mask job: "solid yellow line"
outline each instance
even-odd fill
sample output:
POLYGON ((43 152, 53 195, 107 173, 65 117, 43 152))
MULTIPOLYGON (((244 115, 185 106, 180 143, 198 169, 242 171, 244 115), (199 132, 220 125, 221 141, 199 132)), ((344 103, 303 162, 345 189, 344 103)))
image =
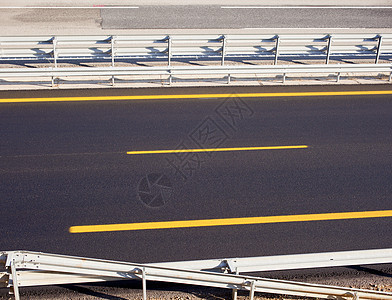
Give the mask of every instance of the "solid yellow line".
POLYGON ((260 224, 294 222, 320 221, 331 220, 358 219, 369 218, 392 217, 392 210, 383 210, 381 211, 373 211, 351 212, 333 213, 311 214, 292 215, 272 216, 254 217, 234 218, 216 219, 194 220, 172 221, 154 222, 134 223, 116 224, 94 225, 73 226, 69 228, 69 233, 82 233, 101 232, 122 231, 126 231, 160 229, 186 228, 199 227, 238 225, 260 224))
POLYGON ((306 145, 299 145, 297 146, 278 146, 256 147, 247 147, 227 148, 223 148, 193 149, 186 149, 164 150, 158 150, 136 151, 129 151, 126 153, 132 155, 147 154, 156 154, 173 153, 177 153, 200 152, 213 152, 236 151, 243 151, 266 150, 270 150, 293 149, 301 149, 308 148, 308 146, 306 145))
POLYGON ((124 96, 104 96, 82 97, 59 97, 37 98, 14 98, 0 99, 0 103, 15 103, 38 102, 45 102, 88 101, 102 101, 125 100, 139 100, 162 99, 162 100, 169 99, 181 99, 226 98, 231 97, 252 98, 259 97, 257 98, 274 97, 278 97, 321 96, 344 96, 367 95, 392 95, 392 90, 381 90, 379 91, 347 91, 325 92, 298 92, 276 93, 254 93, 208 94, 196 94, 174 95, 146 95, 124 96))

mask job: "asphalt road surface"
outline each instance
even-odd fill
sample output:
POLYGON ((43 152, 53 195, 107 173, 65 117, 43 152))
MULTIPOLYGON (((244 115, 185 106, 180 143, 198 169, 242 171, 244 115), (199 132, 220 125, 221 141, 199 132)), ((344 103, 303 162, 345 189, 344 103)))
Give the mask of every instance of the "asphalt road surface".
POLYGON ((147 95, 178 95, 174 100, 158 96, 153 99, 135 99, 131 100, 13 103, 0 103, 0 194, 2 216, 0 220, 0 250, 20 249, 139 262, 154 262, 366 249, 392 247, 392 217, 379 217, 316 221, 304 221, 297 216, 329 213, 383 211, 391 210, 392 181, 392 95, 370 95, 362 92, 358 95, 311 95, 293 96, 293 92, 392 90, 390 85, 367 86, 216 88, 128 89, 15 92, 0 92, 0 98, 49 97, 81 97, 147 95), (115 224, 131 224, 160 221, 161 229, 151 229, 74 233, 69 232, 73 226, 115 224), (132 154, 126 152, 171 149, 211 149, 299 145, 308 147, 295 149, 237 151, 132 154), (222 226, 222 219, 277 216, 278 221, 288 215, 299 219, 295 221, 222 226), (179 228, 167 221, 197 220, 200 226, 179 228), (240 93, 263 93, 288 92, 278 97, 267 95, 244 97, 240 93), (204 226, 205 219, 219 219, 214 226, 204 226), (190 94, 216 94, 211 96, 185 98, 190 94), (240 95, 227 98, 223 93, 240 95))
POLYGON ((254 2, 242 2, 240 7, 236 6, 232 7, 230 3, 219 5, 207 5, 203 2, 198 5, 136 5, 126 4, 118 5, 101 3, 95 4, 83 2, 73 7, 72 2, 54 7, 46 3, 30 3, 23 5, 18 2, 5 5, 0 3, 0 34, 5 36, 36 35, 74 35, 125 34, 146 33, 145 30, 165 30, 159 34, 188 33, 201 33, 196 31, 202 29, 211 31, 222 30, 226 33, 238 32, 259 33, 257 31, 273 33, 307 31, 318 32, 317 29, 328 28, 328 34, 337 30, 364 32, 377 28, 388 33, 392 25, 392 7, 378 6, 375 2, 373 7, 364 6, 314 7, 267 7, 256 6, 254 2))
POLYGON ((137 8, 103 8, 101 11, 102 29, 174 29, 187 28, 206 29, 210 28, 217 29, 267 28, 392 28, 392 8, 347 8, 283 7, 247 6, 223 6, 201 5, 187 6, 141 6, 137 8))

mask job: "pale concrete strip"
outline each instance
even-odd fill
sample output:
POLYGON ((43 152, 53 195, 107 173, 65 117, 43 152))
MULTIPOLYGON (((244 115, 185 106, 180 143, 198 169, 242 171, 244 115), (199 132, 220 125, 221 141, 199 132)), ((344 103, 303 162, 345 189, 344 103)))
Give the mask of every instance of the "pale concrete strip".
POLYGON ((370 9, 356 8, 349 9, 345 8, 302 8, 297 6, 293 8, 282 7, 255 9, 247 7, 248 8, 230 8, 224 9, 220 6, 203 5, 193 6, 185 6, 143 6, 138 9, 110 8, 112 9, 104 8, 101 11, 102 25, 103 29, 145 29, 186 28, 203 29, 216 28, 227 29, 265 27, 273 29, 280 28, 310 28, 317 27, 321 29, 330 27, 347 28, 359 28, 363 27, 372 28, 392 28, 391 9, 379 8, 370 9))
MULTIPOLYGON (((222 27, 223 25, 219 23, 219 30, 217 23, 204 24, 202 29, 195 24, 190 24, 182 22, 167 23, 166 21, 158 22, 157 20, 144 23, 139 15, 135 22, 125 20, 126 26, 120 26, 125 29, 118 29, 117 25, 113 23, 113 14, 122 10, 116 9, 81 9, 18 9, 0 8, 0 36, 57 35, 110 35, 155 34, 265 34, 306 33, 337 33, 341 32, 350 33, 358 33, 375 32, 392 33, 392 26, 385 26, 379 21, 372 21, 373 28, 360 28, 361 26, 353 26, 349 23, 345 24, 324 24, 324 28, 314 28, 315 26, 322 27, 312 23, 312 27, 308 24, 301 26, 301 21, 296 22, 296 26, 289 24, 279 24, 279 26, 272 26, 271 22, 266 23, 242 21, 236 24, 232 24, 232 28, 222 27), (102 29, 102 24, 107 25, 107 29, 102 29), (154 29, 148 29, 149 25, 154 25, 154 29), (112 14, 112 22, 110 17, 112 14)), ((144 9, 128 9, 133 13, 148 15, 144 9)), ((219 10, 226 11, 226 14, 235 12, 236 10, 226 10, 218 8, 219 10)), ((367 27, 368 22, 364 21, 363 24, 367 27)), ((156 9, 152 10, 157 14, 156 9)))
POLYGON ((59 25, 54 27, 44 21, 38 21, 30 23, 23 23, 14 18, 17 16, 0 9, 0 35, 5 36, 24 36, 28 35, 32 36, 53 35, 161 35, 159 34, 169 35, 182 34, 180 35, 193 34, 252 34, 306 34, 318 34, 351 33, 367 33, 382 32, 387 34, 392 33, 392 28, 299 28, 281 28, 277 29, 252 27, 232 29, 219 29, 215 28, 207 29, 175 29, 171 28, 161 29, 103 29, 100 27, 101 19, 98 11, 93 10, 81 16, 77 13, 73 14, 71 21, 76 19, 77 23, 65 21, 60 18, 58 22, 59 25))
MULTIPOLYGON (((0 0, 0 7, 15 6, 25 7, 30 6, 82 6, 105 5, 117 5, 124 6, 128 5, 132 6, 153 5, 239 5, 238 0, 189 0, 185 1, 181 0, 104 0, 93 2, 90 0, 58 0, 54 1, 32 0, 15 0, 11 1, 7 0, 0 0)), ((301 5, 318 6, 322 5, 329 6, 338 6, 342 5, 357 6, 386 6, 391 5, 391 1, 387 0, 327 0, 262 0, 264 1, 256 0, 244 0, 239 4, 243 5, 260 5, 262 1, 262 5, 281 6, 301 5)))

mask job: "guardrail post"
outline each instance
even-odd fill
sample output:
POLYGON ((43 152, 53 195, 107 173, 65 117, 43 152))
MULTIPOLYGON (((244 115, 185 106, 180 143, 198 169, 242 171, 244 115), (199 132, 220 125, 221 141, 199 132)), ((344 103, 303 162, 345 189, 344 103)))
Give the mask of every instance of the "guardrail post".
POLYGON ((276 39, 275 52, 274 65, 277 65, 279 52, 280 38, 277 34, 276 39))
POLYGON ((392 72, 390 72, 389 78, 389 82, 392 82, 392 72))
POLYGON ((378 36, 378 41, 377 52, 375 62, 375 64, 378 64, 379 58, 381 53, 382 37, 383 36, 378 36))
POLYGON ((255 285, 255 281, 253 281, 251 282, 250 291, 250 300, 254 300, 255 285))
POLYGON ((13 283, 13 291, 15 299, 16 300, 20 300, 19 290, 16 271, 15 259, 13 259, 11 265, 11 271, 13 283))
POLYGON ((233 289, 232 292, 232 300, 237 300, 238 292, 238 290, 237 289, 233 289))
POLYGON ((53 72, 53 68, 50 68, 51 72, 51 87, 54 88, 55 82, 53 72))
POLYGON ((222 37, 222 48, 221 53, 222 51, 222 56, 221 65, 223 66, 225 62, 226 46, 226 37, 224 34, 222 37))
POLYGON ((115 63, 115 36, 111 36, 111 57, 112 67, 114 67, 115 63))
POLYGON ((231 75, 229 73, 227 79, 227 84, 230 84, 231 79, 231 75))
POLYGON ((142 277, 143 293, 143 300, 147 300, 147 296, 146 281, 146 272, 145 267, 143 267, 142 272, 142 277))
POLYGON ((54 61, 54 65, 57 69, 57 38, 55 37, 54 36, 52 40, 53 48, 53 55, 54 61))
POLYGON ((286 80, 286 73, 283 73, 282 80, 283 85, 284 84, 286 80))
POLYGON ((330 57, 331 51, 332 41, 332 37, 333 36, 329 35, 327 40, 328 42, 327 47, 326 60, 326 64, 329 64, 330 57))
MULTIPOLYGON (((111 66, 114 67, 115 65, 115 36, 111 36, 111 66)), ((112 86, 114 86, 115 82, 114 76, 112 76, 111 79, 112 86)))
POLYGON ((171 64, 172 48, 172 41, 171 36, 169 36, 167 37, 168 47, 168 66, 172 65, 171 64))
MULTIPOLYGON (((232 300, 237 300, 238 293, 238 289, 233 289, 232 292, 232 300)), ((235 274, 238 275, 239 273, 239 271, 237 267, 236 270, 235 274)))

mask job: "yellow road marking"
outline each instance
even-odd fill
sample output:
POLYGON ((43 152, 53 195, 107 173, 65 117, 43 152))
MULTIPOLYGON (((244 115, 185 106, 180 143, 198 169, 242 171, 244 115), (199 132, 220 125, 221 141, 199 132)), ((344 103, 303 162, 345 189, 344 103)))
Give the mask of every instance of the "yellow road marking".
POLYGON ((222 98, 234 97, 251 98, 281 97, 318 96, 339 96, 372 95, 392 95, 392 90, 381 90, 377 91, 347 91, 325 92, 298 92, 276 93, 253 93, 209 94, 197 94, 175 95, 145 95, 123 96, 104 96, 82 97, 59 97, 37 98, 16 98, 0 99, 0 103, 15 103, 38 102, 55 102, 78 101, 97 101, 130 100, 146 100, 155 99, 159 100, 176 99, 191 99, 222 98))
POLYGON ((73 226, 69 228, 69 233, 111 232, 114 231, 127 231, 155 229, 162 229, 185 228, 218 226, 239 225, 260 224, 294 222, 321 221, 330 220, 358 219, 369 218, 392 217, 392 210, 382 210, 380 211, 345 212, 337 213, 307 214, 295 215, 268 216, 256 217, 233 218, 215 219, 193 220, 173 221, 153 222, 133 223, 115 224, 93 225, 73 226))
POLYGON ((163 150, 158 150, 136 151, 129 151, 126 153, 132 155, 145 154, 156 154, 173 153, 177 153, 200 152, 213 152, 236 151, 243 151, 266 150, 271 150, 294 149, 301 149, 308 148, 308 146, 306 145, 299 145, 297 146, 278 146, 256 147, 248 147, 226 148, 216 148, 200 149, 202 148, 196 149, 185 149, 163 150))

